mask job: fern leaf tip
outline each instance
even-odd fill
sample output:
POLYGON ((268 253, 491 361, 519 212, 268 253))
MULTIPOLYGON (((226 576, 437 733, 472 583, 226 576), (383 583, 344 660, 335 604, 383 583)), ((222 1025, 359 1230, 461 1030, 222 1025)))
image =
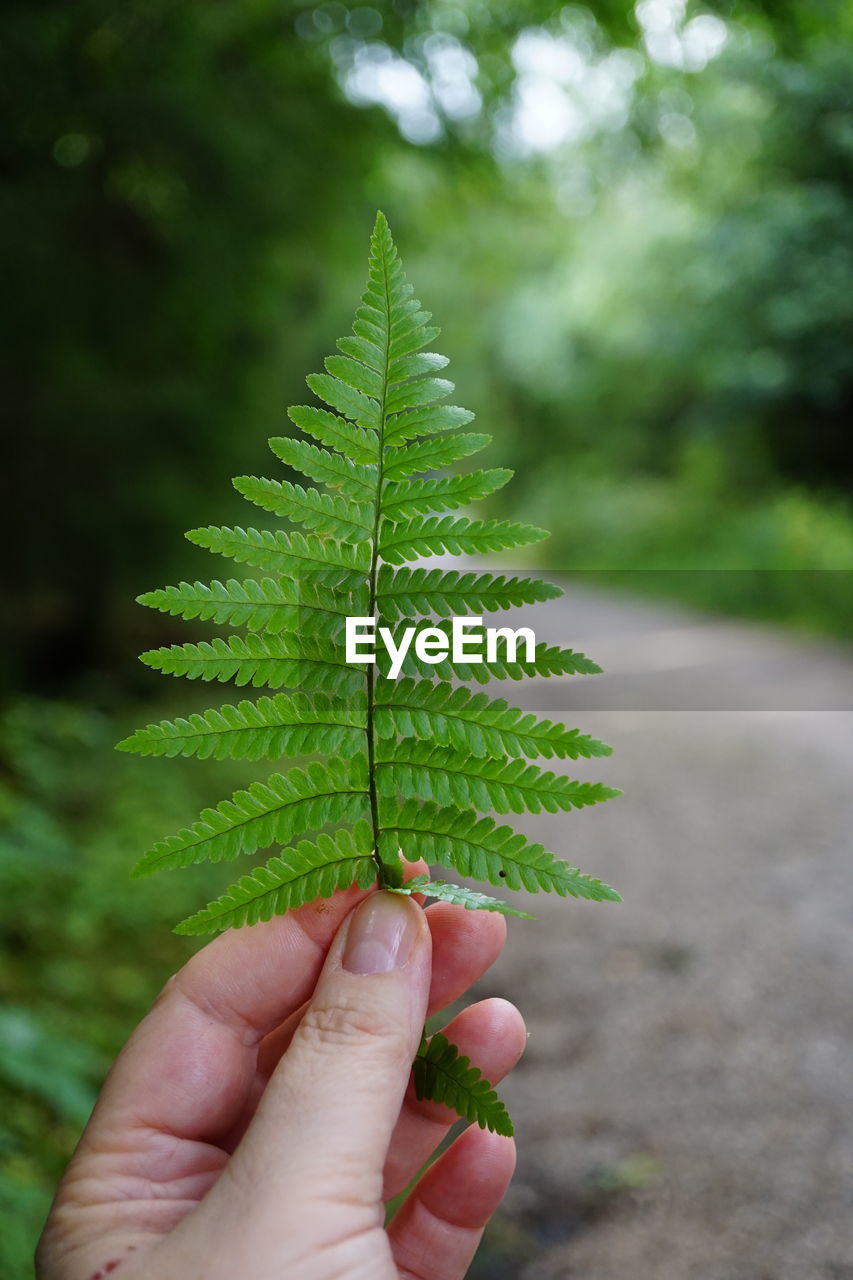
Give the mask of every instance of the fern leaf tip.
POLYGON ((208 932, 207 928, 201 927, 195 923, 195 916, 191 916, 183 920, 173 927, 173 933, 183 936, 197 936, 208 932))

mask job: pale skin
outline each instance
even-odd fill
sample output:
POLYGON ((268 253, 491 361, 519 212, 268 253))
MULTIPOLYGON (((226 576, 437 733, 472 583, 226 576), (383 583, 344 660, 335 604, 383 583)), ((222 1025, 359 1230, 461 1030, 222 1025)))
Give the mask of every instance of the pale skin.
MULTIPOLYGON (((386 1230, 384 1203, 404 1189, 442 1140, 456 1117, 441 1105, 417 1101, 407 1080, 425 1017, 459 998, 496 959, 506 938, 502 917, 439 903, 426 909, 404 896, 352 889, 267 923, 229 932, 206 946, 168 983, 117 1059, 59 1190, 36 1255, 38 1280, 210 1280, 282 1280, 461 1280, 514 1172, 513 1141, 470 1126, 428 1171, 386 1230)), ((498 1081, 517 1063, 527 1038, 519 1012, 505 1001, 490 998, 470 1007, 451 1021, 446 1033, 491 1081, 498 1081)))

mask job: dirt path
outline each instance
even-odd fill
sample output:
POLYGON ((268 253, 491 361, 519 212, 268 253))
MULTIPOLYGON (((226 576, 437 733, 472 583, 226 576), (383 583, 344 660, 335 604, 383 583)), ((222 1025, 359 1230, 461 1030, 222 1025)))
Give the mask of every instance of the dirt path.
POLYGON ((528 819, 525 828, 563 856, 616 885, 626 898, 622 906, 533 899, 540 923, 513 922, 508 950, 481 990, 519 1003, 530 1027, 529 1052, 504 1092, 519 1128, 520 1168, 505 1209, 472 1276, 534 1280, 853 1280, 853 789, 853 656, 836 646, 792 640, 767 629, 707 621, 675 608, 629 602, 585 589, 540 613, 536 634, 582 648, 609 669, 608 677, 500 689, 531 708, 567 717, 614 744, 614 758, 572 771, 622 785, 626 795, 596 811, 528 819))

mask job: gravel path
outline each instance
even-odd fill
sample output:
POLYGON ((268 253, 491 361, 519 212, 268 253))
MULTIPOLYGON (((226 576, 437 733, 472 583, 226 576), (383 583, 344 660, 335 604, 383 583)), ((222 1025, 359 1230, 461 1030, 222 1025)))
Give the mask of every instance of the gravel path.
POLYGON ((506 994, 521 1006, 530 1029, 529 1051, 504 1092, 518 1128, 520 1157, 516 1181, 471 1276, 528 1280, 853 1280, 853 791, 853 654, 837 646, 792 639, 765 628, 711 621, 677 608, 633 602, 582 588, 536 615, 537 636, 579 647, 607 667, 608 676, 545 682, 499 690, 533 709, 567 718, 613 743, 613 759, 574 766, 573 772, 621 785, 626 795, 601 808, 567 816, 530 817, 524 827, 561 855, 618 886, 623 906, 531 899, 540 922, 512 922, 508 951, 480 988, 482 994, 506 994))

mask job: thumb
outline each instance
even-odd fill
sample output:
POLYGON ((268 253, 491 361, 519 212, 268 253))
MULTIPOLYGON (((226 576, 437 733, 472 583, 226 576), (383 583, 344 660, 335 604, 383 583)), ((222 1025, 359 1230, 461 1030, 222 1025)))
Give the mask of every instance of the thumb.
POLYGON ((271 1079, 251 1125, 232 1161, 234 1175, 250 1169, 254 1185, 253 1212, 258 1212, 258 1192, 280 1213, 283 1195, 292 1205, 320 1195, 324 1201, 377 1206, 381 1201, 383 1169, 424 1022, 430 983, 431 937, 423 911, 410 897, 379 891, 362 902, 345 921, 332 944, 315 992, 289 1047, 271 1079))

